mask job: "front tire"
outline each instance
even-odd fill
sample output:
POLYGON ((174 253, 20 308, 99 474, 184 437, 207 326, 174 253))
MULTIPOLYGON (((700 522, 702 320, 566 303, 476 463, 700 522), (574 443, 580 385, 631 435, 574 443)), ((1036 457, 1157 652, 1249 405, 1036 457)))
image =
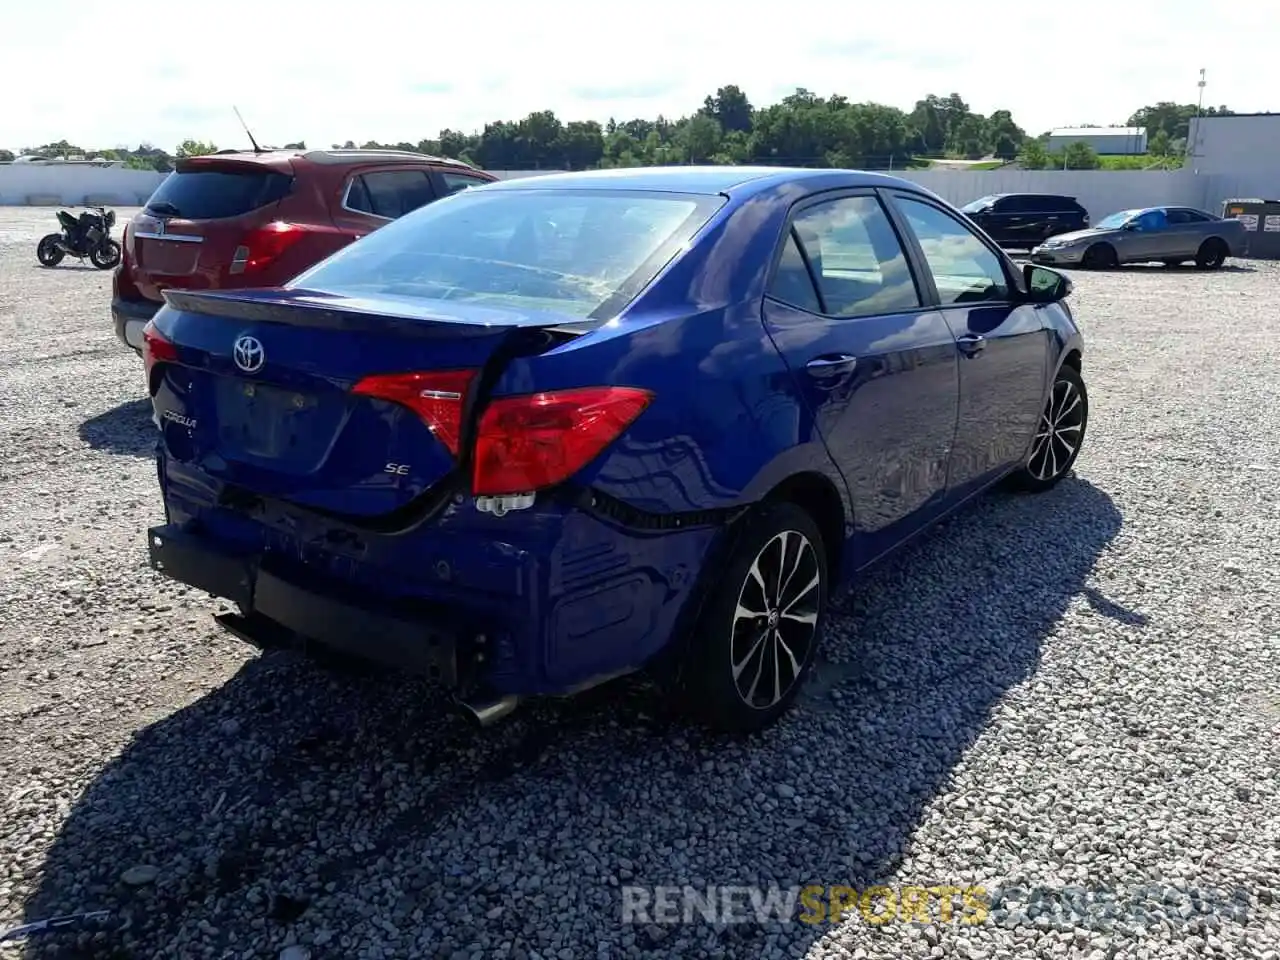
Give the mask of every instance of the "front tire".
POLYGON ((1044 492, 1057 485, 1072 468, 1084 441, 1088 418, 1088 394, 1083 378, 1074 368, 1064 366, 1059 370, 1039 422, 1027 461, 1010 477, 1015 487, 1030 492, 1044 492))
POLYGON ((828 570, 821 531, 808 513, 790 502, 766 504, 746 520, 725 567, 706 572, 715 579, 701 616, 690 639, 682 674, 681 692, 689 710, 714 729, 734 733, 748 733, 770 726, 789 708, 800 691, 811 666, 824 620, 828 591, 828 570))
POLYGON ((39 242, 37 249, 37 259, 42 266, 49 267, 56 267, 63 259, 65 254, 57 245, 61 237, 57 233, 44 236, 39 242))
POLYGON ((121 259, 121 248, 118 242, 111 240, 107 240, 101 245, 90 251, 89 257, 94 266, 101 270, 111 269, 118 265, 121 259))
POLYGON ((1226 244, 1218 238, 1210 238, 1202 243, 1196 255, 1196 265, 1201 269, 1208 270, 1219 269, 1224 265, 1228 255, 1226 244))
POLYGON ((1086 250, 1082 258, 1082 266, 1088 269, 1113 269, 1119 265, 1118 257, 1114 247, 1107 243, 1099 243, 1091 246, 1086 250))

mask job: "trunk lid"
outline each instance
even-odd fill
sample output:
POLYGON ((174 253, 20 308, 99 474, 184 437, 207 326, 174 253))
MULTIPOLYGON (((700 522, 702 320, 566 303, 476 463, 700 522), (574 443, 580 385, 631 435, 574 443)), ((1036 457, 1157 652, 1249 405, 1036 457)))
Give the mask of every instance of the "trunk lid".
POLYGON ((135 285, 143 296, 159 302, 165 289, 207 289, 225 286, 236 250, 249 231, 272 221, 282 199, 289 194, 293 181, 292 170, 286 161, 261 162, 250 159, 212 156, 183 159, 149 199, 143 211, 135 217, 126 235, 125 258, 135 285))
POLYGON ((364 299, 297 290, 270 289, 217 292, 168 292, 167 305, 155 318, 155 330, 174 345, 176 360, 162 363, 153 381, 155 409, 168 453, 215 479, 258 494, 350 516, 371 517, 396 511, 431 489, 455 469, 457 458, 417 412, 395 402, 352 392, 364 378, 398 373, 479 370, 504 361, 513 352, 535 352, 574 334, 558 331, 578 321, 558 315, 386 296, 364 299))

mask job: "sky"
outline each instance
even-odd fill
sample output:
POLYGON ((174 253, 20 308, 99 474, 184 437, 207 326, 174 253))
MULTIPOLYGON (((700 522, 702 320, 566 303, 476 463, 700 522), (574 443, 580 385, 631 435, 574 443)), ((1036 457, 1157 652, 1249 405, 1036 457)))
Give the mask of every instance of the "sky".
POLYGON ((1123 123, 1135 108, 1161 100, 1195 102, 1200 68, 1207 69, 1206 105, 1225 104, 1238 112, 1280 111, 1280 57, 1265 55, 1280 48, 1280 2, 1251 0, 1214 5, 1178 0, 1074 0, 1052 3, 1003 0, 895 0, 889 3, 819 0, 790 4, 718 0, 474 0, 453 5, 390 0, 341 5, 323 0, 226 0, 192 4, 131 0, 114 3, 0 0, 0 59, 8 78, 28 78, 0 98, 0 147, 16 150, 65 138, 80 146, 105 148, 149 142, 170 151, 187 137, 226 147, 248 146, 231 107, 237 105, 261 144, 301 140, 318 147, 346 141, 416 142, 446 128, 479 131, 487 121, 518 119, 535 110, 552 109, 563 121, 686 115, 719 86, 737 84, 757 107, 777 101, 797 88, 909 108, 923 95, 959 92, 977 112, 1005 109, 1032 135, 1063 125, 1123 123))

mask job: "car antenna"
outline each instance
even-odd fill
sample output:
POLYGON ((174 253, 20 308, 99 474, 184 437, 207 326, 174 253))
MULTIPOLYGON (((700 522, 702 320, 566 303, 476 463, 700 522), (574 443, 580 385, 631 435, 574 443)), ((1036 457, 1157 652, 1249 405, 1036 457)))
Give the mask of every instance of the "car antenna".
POLYGON ((233 110, 245 131, 253 147, 254 154, 260 154, 264 152, 259 146, 252 133, 245 122, 237 107, 233 105, 233 110))

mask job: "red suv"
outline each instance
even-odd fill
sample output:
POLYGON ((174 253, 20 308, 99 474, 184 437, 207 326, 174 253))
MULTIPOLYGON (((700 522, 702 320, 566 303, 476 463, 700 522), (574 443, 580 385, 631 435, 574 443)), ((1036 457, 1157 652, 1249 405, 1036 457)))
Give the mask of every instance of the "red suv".
POLYGON ((117 337, 140 353, 143 327, 163 303, 162 290, 259 287, 278 286, 348 243, 435 199, 498 179, 460 161, 398 151, 376 150, 294 150, 251 152, 232 151, 180 160, 137 215, 124 228, 122 261, 114 273, 112 311, 117 337))

